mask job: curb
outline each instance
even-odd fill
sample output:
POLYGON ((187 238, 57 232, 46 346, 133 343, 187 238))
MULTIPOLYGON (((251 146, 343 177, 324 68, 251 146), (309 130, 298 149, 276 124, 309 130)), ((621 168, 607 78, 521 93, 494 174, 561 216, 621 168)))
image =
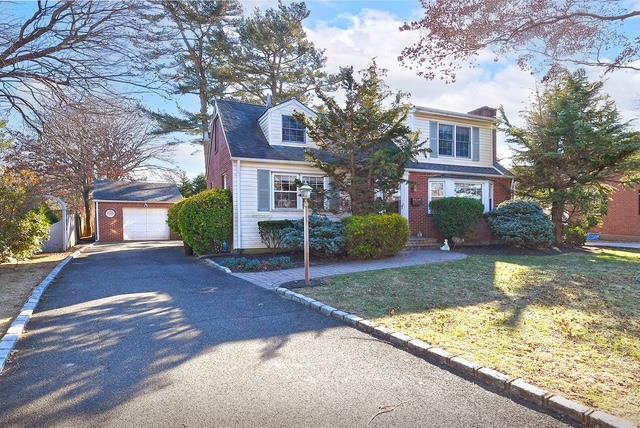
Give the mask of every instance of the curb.
POLYGON ((93 245, 92 243, 77 250, 60 262, 56 266, 40 283, 32 292, 31 296, 23 306, 20 312, 0 341, 0 373, 1 373, 32 316, 44 292, 55 279, 63 268, 75 258, 83 251, 93 245))
POLYGON ((228 268, 217 263, 210 259, 200 259, 205 263, 216 269, 220 270, 226 273, 230 274, 232 273, 231 269, 228 268))
POLYGON ((283 298, 300 303, 328 317, 337 319, 363 332, 374 336, 414 355, 442 367, 455 374, 474 381, 488 389, 506 396, 514 401, 522 402, 534 408, 554 415, 563 417, 573 422, 589 428, 633 428, 637 426, 632 422, 586 406, 566 398, 560 395, 552 394, 519 378, 514 378, 488 367, 483 367, 476 363, 451 354, 444 349, 438 348, 400 332, 396 332, 355 315, 342 311, 303 295, 278 286, 274 291, 283 298))

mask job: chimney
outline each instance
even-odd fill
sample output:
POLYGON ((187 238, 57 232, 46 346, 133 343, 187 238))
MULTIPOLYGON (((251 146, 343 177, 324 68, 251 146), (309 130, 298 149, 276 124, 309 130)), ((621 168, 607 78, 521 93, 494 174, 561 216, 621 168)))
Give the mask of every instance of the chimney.
POLYGON ((273 106, 272 101, 272 96, 270 93, 268 96, 267 94, 267 99, 266 106, 267 108, 271 108, 273 106))
POLYGON ((468 114, 476 115, 481 116, 492 118, 496 118, 497 114, 497 109, 486 106, 483 106, 468 112, 468 114))

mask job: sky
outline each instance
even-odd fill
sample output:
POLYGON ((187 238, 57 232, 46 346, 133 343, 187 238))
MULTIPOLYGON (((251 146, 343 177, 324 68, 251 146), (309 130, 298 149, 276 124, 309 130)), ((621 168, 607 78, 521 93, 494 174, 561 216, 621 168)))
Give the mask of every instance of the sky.
MULTIPOLYGON (((342 66, 352 65, 357 69, 365 68, 374 57, 379 65, 388 69, 387 82, 392 89, 405 91, 411 94, 410 102, 417 105, 466 112, 483 105, 503 106, 508 117, 518 125, 520 112, 527 107, 530 96, 540 82, 540 78, 522 70, 511 60, 504 59, 495 64, 489 55, 479 68, 460 70, 455 83, 447 84, 437 80, 429 81, 400 65, 397 59, 403 47, 411 45, 417 34, 397 30, 404 22, 421 17, 421 8, 418 0, 405 0, 385 1, 312 0, 306 2, 312 14, 304 23, 309 38, 318 47, 325 50, 328 72, 335 72, 342 66)), ((640 73, 618 71, 606 76, 605 90, 614 98, 624 118, 628 120, 635 119, 640 112, 640 73)), ((184 170, 191 176, 203 171, 202 154, 192 147, 183 146, 177 156, 184 170)), ((243 2, 246 14, 257 7, 262 9, 275 6, 278 0, 257 0, 243 2)), ((504 141, 504 135, 498 135, 498 156, 508 166, 511 150, 504 141)), ((587 70, 592 78, 601 78, 601 70, 587 70)), ((640 6, 639 0, 628 4, 636 7, 640 6)), ((639 19, 632 25, 640 25, 639 19)), ((635 125, 640 129, 640 121, 635 125)))
MULTIPOLYGON (((393 90, 401 90, 411 94, 410 102, 416 105, 465 112, 484 105, 496 107, 503 106, 509 119, 518 124, 519 113, 527 106, 530 95, 540 83, 540 78, 522 70, 510 58, 503 58, 496 63, 491 55, 481 56, 480 67, 460 70, 455 83, 447 84, 437 80, 428 81, 398 63, 397 59, 402 49, 412 44, 418 34, 397 30, 405 21, 422 17, 419 0, 311 0, 306 2, 312 16, 303 22, 309 38, 317 47, 325 50, 328 72, 336 72, 342 66, 353 65, 355 69, 365 68, 374 57, 380 67, 388 68, 387 83, 393 90)), ((640 111, 640 72, 617 71, 606 76, 605 89, 616 101, 624 119, 630 120, 635 119, 640 111)), ((204 171, 204 162, 202 152, 196 145, 183 144, 176 147, 173 162, 191 177, 204 171)), ((147 107, 176 113, 178 106, 195 112, 198 107, 196 96, 183 96, 167 100, 157 96, 148 96, 143 99, 147 107)), ((262 9, 276 6, 278 0, 241 0, 246 13, 251 13, 256 6, 262 9)), ((504 141, 504 135, 498 135, 498 155, 508 166, 511 151, 504 141)), ((640 19, 628 23, 636 34, 640 33, 640 19)), ((640 8, 640 0, 625 0, 629 7, 640 8)), ((601 78, 601 70, 588 70, 591 78, 601 78)), ((15 6, 21 8, 27 7, 24 3, 15 6)), ((640 121, 634 125, 640 129, 640 121)))

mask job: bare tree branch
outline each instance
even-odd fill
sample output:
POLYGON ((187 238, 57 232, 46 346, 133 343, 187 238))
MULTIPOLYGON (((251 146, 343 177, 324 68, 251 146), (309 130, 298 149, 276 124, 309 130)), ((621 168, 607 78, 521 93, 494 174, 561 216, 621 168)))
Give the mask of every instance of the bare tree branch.
POLYGON ((77 97, 78 93, 90 92, 95 95, 113 95, 119 91, 126 91, 128 87, 146 90, 156 89, 159 84, 147 78, 149 62, 132 43, 131 39, 144 29, 143 21, 137 12, 141 4, 137 1, 83 1, 64 0, 55 2, 39 1, 32 15, 22 21, 0 22, 0 109, 13 110, 19 114, 29 127, 42 131, 42 117, 40 113, 43 100, 63 101, 69 97, 77 97))
POLYGON ((41 134, 19 135, 17 144, 5 154, 4 159, 11 168, 31 171, 41 178, 49 193, 80 202, 79 209, 85 213, 85 232, 90 234, 90 202, 96 179, 114 180, 138 178, 143 172, 169 169, 170 163, 171 145, 157 141, 155 135, 155 124, 136 105, 124 100, 87 97, 77 102, 68 102, 63 105, 51 105, 38 112, 43 120, 41 134))
POLYGON ((399 59, 403 65, 416 69, 417 73, 429 79, 440 78, 448 82, 455 81, 457 70, 467 66, 476 66, 480 53, 490 52, 495 55, 495 60, 508 55, 514 55, 521 68, 536 71, 553 72, 565 64, 599 67, 608 72, 618 69, 639 70, 637 62, 640 58, 640 38, 637 31, 622 25, 625 21, 640 18, 640 10, 624 10, 622 2, 615 0, 592 1, 588 0, 518 0, 507 2, 499 0, 421 0, 424 10, 424 16, 421 20, 407 23, 400 28, 404 31, 416 31, 421 35, 415 44, 404 49, 399 59))

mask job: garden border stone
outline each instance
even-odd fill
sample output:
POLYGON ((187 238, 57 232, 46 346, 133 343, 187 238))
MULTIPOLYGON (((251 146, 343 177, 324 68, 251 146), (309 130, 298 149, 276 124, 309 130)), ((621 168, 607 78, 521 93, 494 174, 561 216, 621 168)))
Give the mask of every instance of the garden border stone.
POLYGON ((207 258, 204 258, 200 260, 202 260, 207 264, 214 268, 222 271, 226 273, 230 274, 232 273, 231 269, 221 265, 218 263, 212 260, 207 258))
POLYGON ((78 249, 57 264, 47 276, 33 290, 29 298, 0 341, 0 374, 2 372, 33 314, 44 292, 57 277, 62 269, 83 251, 94 245, 92 243, 78 249))
POLYGON ((445 368, 455 374, 475 381, 479 384, 508 397, 513 400, 522 402, 534 408, 569 420, 574 423, 578 423, 586 427, 613 428, 632 428, 637 426, 632 422, 609 414, 603 411, 594 409, 561 396, 552 394, 519 378, 513 378, 492 368, 483 367, 479 364, 451 354, 445 350, 428 344, 421 340, 376 324, 359 316, 334 308, 324 303, 310 298, 282 287, 278 287, 273 290, 284 298, 302 303, 306 306, 326 316, 340 320, 357 329, 389 343, 416 356, 429 361, 445 368))

